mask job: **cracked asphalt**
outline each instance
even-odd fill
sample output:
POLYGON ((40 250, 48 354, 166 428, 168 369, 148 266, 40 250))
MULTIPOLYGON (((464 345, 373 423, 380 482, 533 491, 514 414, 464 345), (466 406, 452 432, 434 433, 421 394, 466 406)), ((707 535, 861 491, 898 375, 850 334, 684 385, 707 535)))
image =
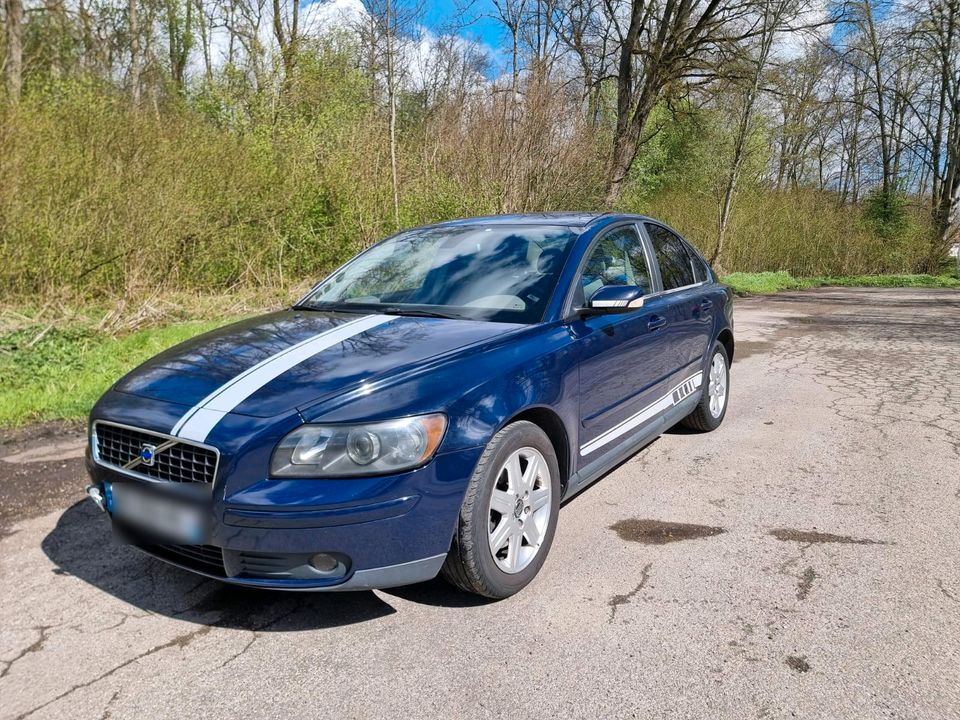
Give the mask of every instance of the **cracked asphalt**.
POLYGON ((438 581, 402 589, 353 594, 284 594, 231 588, 190 575, 112 543, 104 517, 82 495, 81 430, 62 424, 5 433, 0 442, 0 718, 590 717, 751 718, 960 718, 960 292, 929 290, 823 289, 736 301, 737 341, 730 408, 721 430, 701 436, 673 430, 563 507, 553 550, 539 578, 520 595, 495 604, 458 593, 438 581))

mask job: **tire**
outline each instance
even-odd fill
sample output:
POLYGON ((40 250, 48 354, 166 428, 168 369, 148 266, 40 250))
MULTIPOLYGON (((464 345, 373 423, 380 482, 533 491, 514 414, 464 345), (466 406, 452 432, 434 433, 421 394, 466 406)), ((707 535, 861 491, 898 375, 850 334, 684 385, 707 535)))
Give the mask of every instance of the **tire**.
POLYGON ((442 576, 449 582, 465 591, 496 599, 506 598, 518 592, 536 576, 545 561, 554 536, 560 505, 560 471, 554 448, 545 433, 534 423, 519 421, 502 428, 488 443, 469 482, 450 549, 441 571, 442 576), (492 546, 504 538, 506 532, 506 545, 495 553, 492 546))
POLYGON ((709 432, 719 427, 723 420, 729 403, 730 386, 729 369, 729 360, 724 346, 716 341, 712 350, 702 386, 700 399, 695 409, 680 422, 684 426, 700 432, 709 432), (711 391, 715 389, 714 367, 718 357, 722 360, 723 397, 717 415, 711 408, 711 391))

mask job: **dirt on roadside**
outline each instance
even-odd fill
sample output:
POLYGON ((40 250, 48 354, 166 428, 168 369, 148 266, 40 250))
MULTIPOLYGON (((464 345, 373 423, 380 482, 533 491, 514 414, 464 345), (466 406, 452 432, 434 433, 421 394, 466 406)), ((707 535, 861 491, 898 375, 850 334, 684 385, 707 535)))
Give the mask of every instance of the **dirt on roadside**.
POLYGON ((83 498, 83 488, 87 480, 83 457, 86 441, 85 423, 80 422, 56 421, 0 431, 0 537, 10 534, 12 525, 21 520, 36 517, 67 506, 83 498))

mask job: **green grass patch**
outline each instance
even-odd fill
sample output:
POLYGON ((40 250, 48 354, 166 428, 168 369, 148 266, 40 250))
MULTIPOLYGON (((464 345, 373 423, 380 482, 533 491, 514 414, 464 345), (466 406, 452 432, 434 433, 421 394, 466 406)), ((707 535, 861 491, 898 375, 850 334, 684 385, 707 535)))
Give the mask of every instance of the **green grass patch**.
POLYGON ((45 332, 43 327, 33 326, 0 335, 0 426, 16 426, 31 422, 59 419, 80 419, 86 416, 97 399, 110 385, 135 366, 163 350, 200 333, 224 325, 223 321, 194 321, 139 330, 119 337, 101 334, 90 328, 68 329, 52 327, 45 332))
POLYGON ((796 279, 787 272, 781 271, 779 272, 769 272, 747 273, 739 272, 730 274, 720 279, 738 294, 772 294, 782 290, 800 288, 796 279))
POLYGON ((789 272, 733 273, 722 278, 723 282, 728 285, 738 294, 771 294, 784 290, 793 290, 817 287, 871 287, 894 288, 898 287, 915 288, 960 288, 960 280, 949 276, 937 276, 920 274, 906 275, 876 275, 793 277, 789 272))

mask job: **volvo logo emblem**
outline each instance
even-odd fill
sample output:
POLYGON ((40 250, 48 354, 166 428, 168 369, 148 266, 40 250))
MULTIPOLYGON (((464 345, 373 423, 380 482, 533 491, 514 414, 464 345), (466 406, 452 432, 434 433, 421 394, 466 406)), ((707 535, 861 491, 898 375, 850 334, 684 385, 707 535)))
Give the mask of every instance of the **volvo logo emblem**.
POLYGON ((141 447, 139 456, 141 463, 146 466, 153 466, 155 462, 156 450, 156 446, 151 444, 143 444, 141 447))

